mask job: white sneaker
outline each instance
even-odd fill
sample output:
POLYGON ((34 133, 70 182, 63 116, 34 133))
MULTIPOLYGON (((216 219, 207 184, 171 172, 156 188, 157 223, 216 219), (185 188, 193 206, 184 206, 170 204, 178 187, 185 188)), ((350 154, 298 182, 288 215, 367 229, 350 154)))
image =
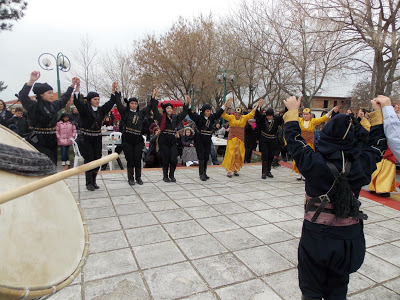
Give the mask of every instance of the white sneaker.
POLYGON ((65 166, 65 161, 62 161, 61 164, 63 166, 65 166))
POLYGON ((69 166, 70 166, 70 161, 66 161, 66 165, 69 166))
POLYGON ((194 164, 193 163, 192 161, 188 161, 187 160, 186 165, 188 167, 194 164))

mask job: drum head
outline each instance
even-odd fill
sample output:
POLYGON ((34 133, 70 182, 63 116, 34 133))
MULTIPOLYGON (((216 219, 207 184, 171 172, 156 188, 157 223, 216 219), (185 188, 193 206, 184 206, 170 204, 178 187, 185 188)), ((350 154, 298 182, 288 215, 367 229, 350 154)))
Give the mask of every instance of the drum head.
MULTIPOLYGON (((71 275, 76 275, 78 266, 82 267, 82 257, 86 257, 85 240, 87 236, 87 229, 83 224, 83 218, 79 207, 73 195, 63 180, 21 197, 0 205, 0 297, 5 289, 29 290, 34 291, 45 290, 64 283, 69 279, 69 284, 73 279, 71 275)), ((0 170, 0 193, 19 187, 43 177, 30 177, 13 174, 0 170)), ((31 145, 9 130, 0 125, 0 141, 6 144, 30 150, 35 150, 31 145)))

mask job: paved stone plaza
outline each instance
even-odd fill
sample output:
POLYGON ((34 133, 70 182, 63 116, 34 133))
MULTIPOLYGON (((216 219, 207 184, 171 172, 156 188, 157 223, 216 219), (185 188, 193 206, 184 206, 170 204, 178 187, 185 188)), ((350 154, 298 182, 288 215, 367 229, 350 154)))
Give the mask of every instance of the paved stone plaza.
MULTIPOLYGON (((261 180, 261 164, 253 164, 244 166, 239 177, 227 178, 224 167, 209 167, 208 172, 211 179, 206 182, 199 181, 198 168, 181 168, 176 171, 177 183, 164 183, 160 170, 143 170, 144 185, 128 187, 125 172, 104 173, 99 175, 100 190, 93 192, 86 191, 83 175, 65 180, 81 203, 90 233, 90 254, 83 272, 71 285, 50 298, 51 300, 62 299, 108 299, 179 299, 202 300, 221 299, 226 300, 301 299, 297 276, 297 248, 301 231, 303 213, 304 183, 295 180, 296 176, 290 169, 283 167, 273 170, 274 179, 261 180)), ((362 197, 364 211, 370 216, 365 225, 367 252, 364 264, 359 271, 350 277, 349 299, 400 299, 400 212, 362 197)))

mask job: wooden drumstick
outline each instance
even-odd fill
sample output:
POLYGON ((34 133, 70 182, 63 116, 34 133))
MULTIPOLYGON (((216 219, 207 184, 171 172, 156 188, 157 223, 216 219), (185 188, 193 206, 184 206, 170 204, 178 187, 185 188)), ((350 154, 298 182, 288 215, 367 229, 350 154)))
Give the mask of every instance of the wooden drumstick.
POLYGON ((0 205, 17 198, 52 184, 61 180, 63 180, 71 176, 77 175, 103 165, 109 162, 118 158, 118 153, 114 153, 109 155, 81 166, 48 176, 27 184, 0 194, 0 205))

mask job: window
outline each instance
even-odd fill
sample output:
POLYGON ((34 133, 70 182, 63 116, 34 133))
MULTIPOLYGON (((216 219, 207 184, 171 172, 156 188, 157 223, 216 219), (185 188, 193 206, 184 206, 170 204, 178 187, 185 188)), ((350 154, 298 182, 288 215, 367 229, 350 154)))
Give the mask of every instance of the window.
POLYGON ((337 102, 339 101, 334 101, 334 106, 333 104, 334 107, 337 106, 337 102))
POLYGON ((324 100, 324 104, 323 108, 328 108, 329 106, 329 100, 324 100))

